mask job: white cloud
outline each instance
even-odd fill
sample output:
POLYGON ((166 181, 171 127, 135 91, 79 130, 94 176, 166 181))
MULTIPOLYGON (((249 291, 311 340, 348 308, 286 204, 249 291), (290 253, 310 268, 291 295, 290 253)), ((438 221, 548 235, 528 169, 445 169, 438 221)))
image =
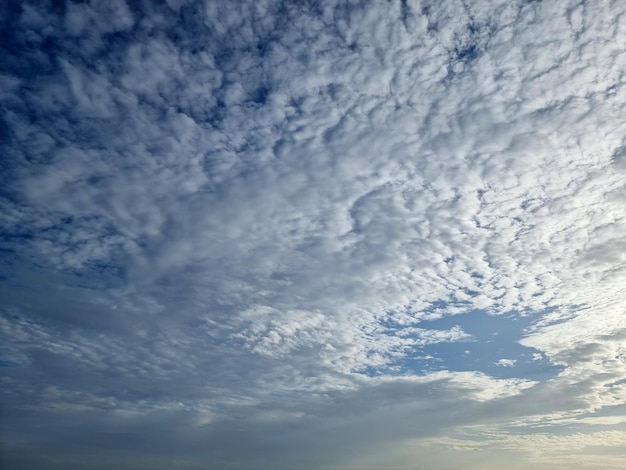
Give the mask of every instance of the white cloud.
MULTIPOLYGON (((497 460, 497 454, 512 452, 523 458, 526 465, 531 464, 537 468, 566 468, 570 465, 577 465, 581 468, 619 468, 618 464, 624 459, 623 444, 626 435, 625 431, 611 430, 586 433, 570 433, 560 434, 537 433, 520 435, 501 433, 486 433, 478 439, 474 439, 466 437, 461 439, 455 438, 451 439, 431 440, 427 442, 428 446, 439 447, 473 460, 472 455, 477 452, 491 456, 485 460, 497 460)), ((470 468, 479 468, 470 464, 470 468)), ((423 445, 427 443, 423 442, 418 444, 423 445)))
MULTIPOLYGON (((2 176, 2 248, 7 254, 2 325, 12 408, 70 412, 124 411, 138 429, 162 418, 194 443, 185 426, 223 431, 231 450, 240 425, 255 437, 294 421, 300 443, 327 430, 315 420, 330 416, 350 435, 338 441, 326 464, 358 459, 338 451, 339 443, 353 444, 359 433, 383 446, 421 433, 404 420, 392 439, 358 427, 379 421, 383 430, 404 414, 438 430, 491 419, 531 424, 590 419, 584 414, 625 402, 624 193, 624 33, 619 29, 620 4, 561 2, 450 2, 399 2, 361 7, 333 3, 213 2, 170 1, 142 7, 121 1, 69 4, 62 13, 49 6, 2 10, 2 21, 15 25, 0 79, 9 91, 0 94, 8 138, 1 144, 8 164, 2 176), (494 374, 524 374, 521 359, 497 350, 487 364, 477 364, 474 350, 447 363, 424 348, 480 340, 460 319, 456 326, 432 327, 423 322, 482 311, 536 319, 521 335, 537 372, 546 359, 563 369, 553 377, 494 378, 483 372, 497 360, 494 374), (371 406, 374 411, 353 424, 346 396, 358 411, 371 406), (374 410, 378 402, 399 398, 389 417, 374 410), (435 373, 423 364, 429 360, 446 369, 435 373), (448 406, 456 400, 476 412, 448 406), (428 399, 406 397, 424 392, 428 399)), ((539 437, 535 463, 573 464, 550 436, 539 437)), ((285 456, 284 467, 295 468, 298 459, 274 442, 268 454, 285 456)), ((564 438, 567 446, 599 438, 599 433, 564 438)), ((576 459, 590 467, 591 458, 585 443, 576 459)), ((505 453, 512 450, 512 436, 497 442, 505 453)), ((314 455, 300 467, 314 467, 314 455)))
POLYGON ((501 359, 496 362, 496 365, 504 367, 514 367, 517 361, 516 360, 508 359, 501 359))

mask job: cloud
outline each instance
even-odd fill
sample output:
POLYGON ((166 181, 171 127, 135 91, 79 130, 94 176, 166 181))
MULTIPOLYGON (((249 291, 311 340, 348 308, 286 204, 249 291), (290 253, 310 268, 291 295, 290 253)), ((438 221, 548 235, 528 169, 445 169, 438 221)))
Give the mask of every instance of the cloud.
POLYGON ((508 359, 501 359, 496 362, 496 365, 504 367, 511 367, 515 366, 516 362, 516 360, 508 359))
POLYGON ((527 454, 527 461, 540 468, 567 468, 567 465, 578 465, 582 468, 619 468, 619 464, 624 458, 622 444, 625 436, 624 431, 615 430, 581 433, 570 433, 560 434, 538 433, 522 435, 508 434, 497 434, 487 435, 486 439, 474 440, 470 438, 456 439, 445 439, 441 441, 427 443, 465 456, 471 463, 469 468, 480 468, 475 462, 497 460, 498 454, 504 450, 522 455, 527 454), (585 453, 591 449, 590 453, 585 453))
POLYGON ((625 401, 624 286, 624 42, 619 5, 566 2, 442 2, 338 3, 176 1, 138 5, 120 0, 113 2, 19 4, 0 7, 0 18, 7 33, 0 72, 4 167, 0 174, 1 296, 3 397, 12 431, 2 431, 9 463, 24 468, 106 466, 198 466, 201 461, 225 468, 246 468, 263 459, 270 468, 369 468, 365 458, 376 448, 384 465, 409 465, 407 442, 452 436, 462 426, 518 423, 520 435, 494 438, 502 455, 515 452, 513 442, 541 449, 523 457, 541 465, 575 465, 560 445, 576 448, 579 465, 615 465, 620 456, 597 460, 588 442, 621 438, 621 428, 556 438, 532 433, 533 426, 570 420, 581 425, 625 401))

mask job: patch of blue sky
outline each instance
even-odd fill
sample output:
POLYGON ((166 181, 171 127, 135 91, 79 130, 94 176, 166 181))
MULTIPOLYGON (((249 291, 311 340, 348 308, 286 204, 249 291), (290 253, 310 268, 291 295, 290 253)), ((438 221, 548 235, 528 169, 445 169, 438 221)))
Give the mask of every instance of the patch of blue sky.
POLYGON ((496 378, 521 378, 530 380, 545 381, 553 377, 562 369, 548 361, 538 350, 518 344, 527 329, 537 319, 532 316, 504 315, 496 316, 490 315, 483 311, 472 311, 466 314, 443 317, 435 320, 420 321, 419 328, 447 331, 457 326, 472 337, 466 340, 450 342, 442 342, 426 345, 406 354, 391 365, 407 373, 426 373, 439 370, 460 371, 478 371, 496 378))

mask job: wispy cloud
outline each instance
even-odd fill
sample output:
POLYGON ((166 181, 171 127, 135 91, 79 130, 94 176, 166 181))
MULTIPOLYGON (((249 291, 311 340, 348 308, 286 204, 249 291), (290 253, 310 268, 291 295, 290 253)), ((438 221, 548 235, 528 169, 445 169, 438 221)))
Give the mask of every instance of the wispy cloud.
MULTIPOLYGON (((0 361, 9 429, 2 432, 9 464, 24 468, 111 467, 214 466, 268 468, 370 468, 363 459, 374 448, 387 468, 406 454, 405 442, 450 436, 463 427, 497 422, 501 433, 516 422, 521 434, 496 441, 502 455, 513 452, 512 442, 539 440, 536 452, 523 457, 551 468, 576 464, 559 445, 576 448, 576 463, 610 469, 621 456, 598 460, 584 439, 620 438, 621 428, 564 437, 532 434, 532 423, 584 422, 626 399, 624 292, 626 168, 623 8, 616 2, 573 2, 331 2, 99 2, 83 3, 29 2, 0 6, 4 38, 0 75, 3 167, 0 176, 2 344, 0 361)), ((620 427, 619 412, 605 418, 620 427)))

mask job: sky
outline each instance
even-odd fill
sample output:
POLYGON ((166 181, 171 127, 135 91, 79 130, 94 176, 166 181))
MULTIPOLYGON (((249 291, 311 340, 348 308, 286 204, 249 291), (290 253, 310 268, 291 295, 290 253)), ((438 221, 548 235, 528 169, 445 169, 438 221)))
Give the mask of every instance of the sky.
POLYGON ((0 3, 0 467, 8 469, 429 470, 624 469, 626 454, 626 4, 618 0, 186 1, 10 1, 0 3))

